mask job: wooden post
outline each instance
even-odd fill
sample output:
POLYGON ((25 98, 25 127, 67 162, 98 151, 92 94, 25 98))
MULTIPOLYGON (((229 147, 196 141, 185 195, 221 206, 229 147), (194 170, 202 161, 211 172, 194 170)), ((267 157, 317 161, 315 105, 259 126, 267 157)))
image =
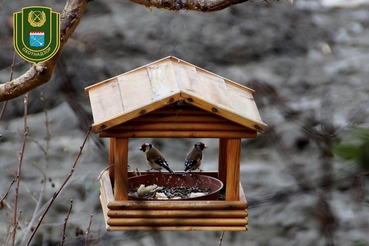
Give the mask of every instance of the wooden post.
POLYGON ((240 163, 241 143, 241 139, 226 139, 221 142, 224 142, 222 148, 224 148, 226 152, 225 155, 225 160, 227 162, 222 164, 226 166, 226 201, 235 201, 239 200, 239 196, 240 170, 240 163))
POLYGON ((127 201, 128 199, 128 139, 126 138, 116 138, 115 141, 114 158, 115 162, 114 175, 114 195, 115 201, 127 201))
POLYGON ((113 138, 110 138, 109 145, 109 161, 108 165, 110 166, 109 171, 109 176, 113 183, 114 181, 114 163, 115 163, 114 159, 115 151, 114 153, 115 147, 115 138, 111 137, 113 138))

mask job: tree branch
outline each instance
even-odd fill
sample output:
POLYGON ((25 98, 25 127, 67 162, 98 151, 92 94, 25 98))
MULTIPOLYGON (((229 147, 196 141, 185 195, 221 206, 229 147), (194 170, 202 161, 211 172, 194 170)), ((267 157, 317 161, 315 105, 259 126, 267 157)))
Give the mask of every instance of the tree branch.
POLYGON ((32 65, 30 69, 18 78, 12 80, 0 85, 0 101, 4 101, 16 98, 32 90, 41 85, 46 83, 50 80, 52 76, 58 60, 62 52, 64 47, 68 40, 75 30, 79 23, 82 17, 89 0, 68 0, 61 15, 61 20, 60 26, 61 30, 60 37, 60 47, 58 52, 49 60, 43 63, 37 65, 32 65))
MULTIPOLYGON (((83 15, 85 8, 90 0, 67 0, 66 5, 61 15, 61 26, 60 49, 51 59, 38 65, 32 65, 31 68, 20 77, 2 84, 0 84, 0 102, 16 98, 34 89, 39 86, 48 82, 51 78, 57 63, 63 50, 64 46, 77 27, 83 15)), ((153 7, 175 11, 182 10, 189 10, 207 12, 212 12, 221 10, 231 6, 250 1, 248 0, 131 0, 132 2, 143 5, 150 8, 153 7)), ((292 4, 294 0, 285 0, 291 4, 292 4)))
POLYGON ((143 5, 147 7, 155 7, 159 9, 165 9, 174 11, 183 10, 189 10, 205 12, 212 12, 221 10, 236 4, 243 3, 250 0, 129 0, 135 3, 143 5))

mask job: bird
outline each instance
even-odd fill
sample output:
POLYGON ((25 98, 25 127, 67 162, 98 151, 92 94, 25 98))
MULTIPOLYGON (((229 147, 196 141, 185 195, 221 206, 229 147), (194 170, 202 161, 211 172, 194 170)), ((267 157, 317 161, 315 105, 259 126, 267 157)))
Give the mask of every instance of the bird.
POLYGON ((168 163, 162 153, 151 144, 149 143, 143 143, 139 149, 140 150, 144 153, 146 162, 151 168, 152 169, 156 170, 161 171, 162 168, 165 168, 169 173, 174 174, 174 173, 169 167, 168 163))
POLYGON ((188 154, 187 155, 184 164, 185 169, 184 170, 183 176, 186 176, 187 172, 193 170, 199 169, 201 171, 200 167, 203 157, 203 150, 207 148, 207 147, 204 143, 200 142, 197 142, 192 148, 188 154))

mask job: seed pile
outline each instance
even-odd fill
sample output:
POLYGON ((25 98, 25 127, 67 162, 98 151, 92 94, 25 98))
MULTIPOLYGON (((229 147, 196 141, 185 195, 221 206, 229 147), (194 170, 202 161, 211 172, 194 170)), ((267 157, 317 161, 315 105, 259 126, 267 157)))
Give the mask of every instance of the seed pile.
POLYGON ((156 185, 144 186, 143 184, 138 188, 136 188, 129 191, 129 195, 135 197, 146 199, 181 199, 192 198, 206 195, 212 192, 211 188, 188 187, 175 186, 173 187, 160 187, 156 185))

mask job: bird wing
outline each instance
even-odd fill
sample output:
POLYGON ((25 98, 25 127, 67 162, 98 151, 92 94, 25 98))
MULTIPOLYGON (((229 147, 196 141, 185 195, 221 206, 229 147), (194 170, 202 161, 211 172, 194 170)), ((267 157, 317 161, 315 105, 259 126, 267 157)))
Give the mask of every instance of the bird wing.
POLYGON ((160 166, 161 167, 165 168, 168 172, 173 173, 174 173, 169 167, 169 166, 166 160, 159 157, 155 160, 153 160, 153 164, 154 163, 160 166))
POLYGON ((184 163, 185 167, 185 171, 190 170, 194 167, 200 162, 201 162, 202 158, 202 152, 197 150, 193 150, 192 153, 193 154, 189 153, 188 156, 191 154, 193 156, 190 158, 186 158, 185 162, 184 163))

